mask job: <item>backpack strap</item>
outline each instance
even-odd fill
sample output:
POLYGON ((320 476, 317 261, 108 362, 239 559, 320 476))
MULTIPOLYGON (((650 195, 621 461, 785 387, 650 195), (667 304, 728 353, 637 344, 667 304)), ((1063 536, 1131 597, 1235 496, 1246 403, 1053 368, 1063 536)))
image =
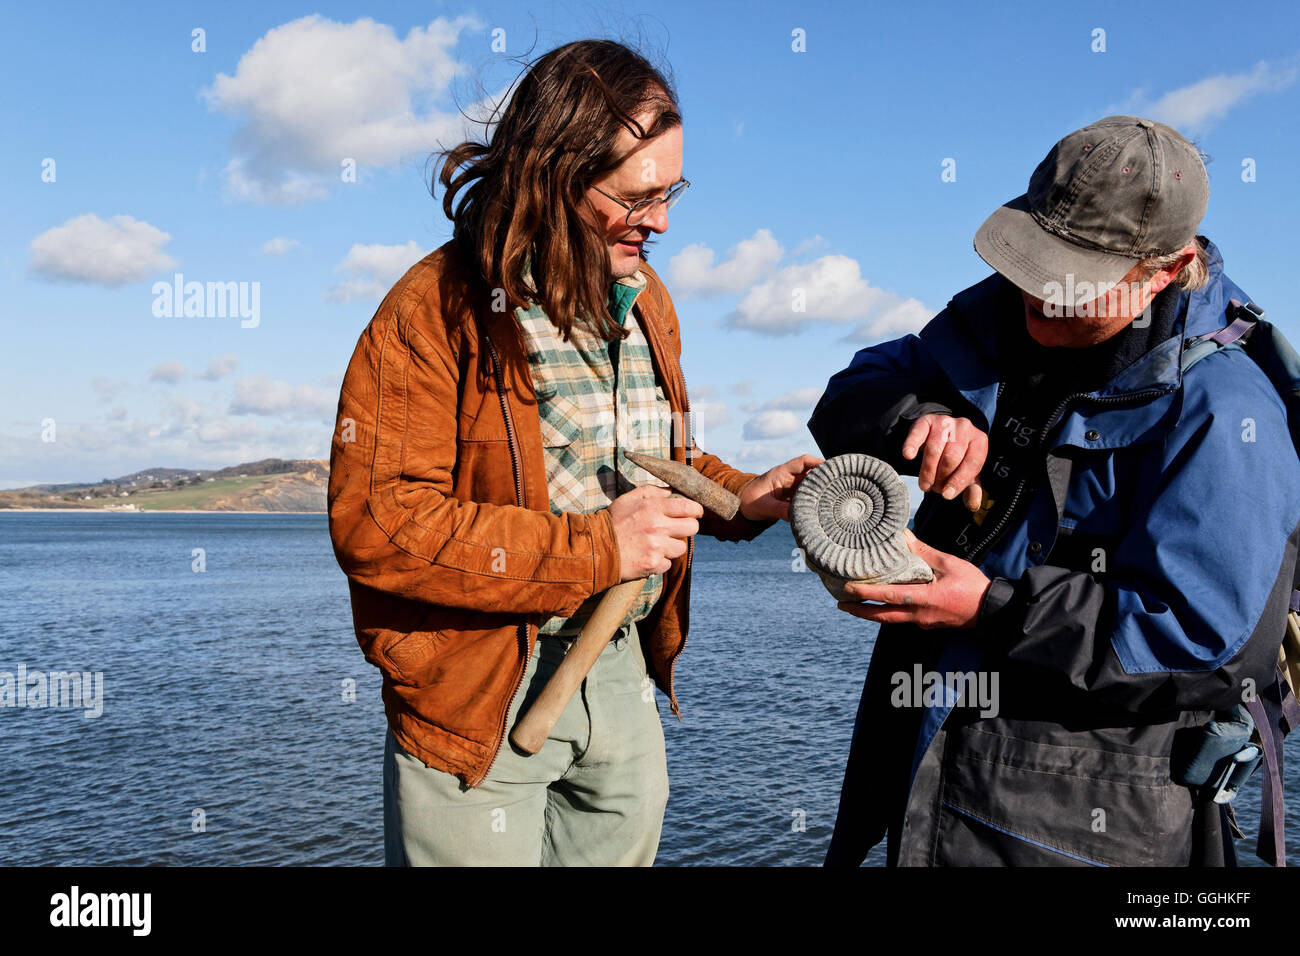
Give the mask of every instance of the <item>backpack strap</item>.
POLYGON ((1199 337, 1203 340, 1212 340, 1222 347, 1241 338, 1254 327, 1256 323, 1264 317, 1265 311, 1250 301, 1243 303, 1235 299, 1231 299, 1226 313, 1234 318, 1228 326, 1199 337))
MULTIPOLYGON (((1253 719, 1263 753, 1263 764, 1260 830, 1256 851, 1258 858, 1277 866, 1286 866, 1284 837, 1285 807, 1283 784, 1283 741, 1288 733, 1300 726, 1300 705, 1289 682, 1278 665, 1271 686, 1261 688, 1255 699, 1246 704, 1253 719)), ((1264 317, 1264 310, 1249 300, 1244 303, 1232 298, 1224 314, 1229 323, 1222 328, 1188 339, 1182 352, 1181 367, 1183 372, 1211 353, 1238 342, 1243 345, 1264 317)), ((1289 607, 1290 612, 1300 612, 1300 586, 1291 592, 1289 607)), ((1270 379, 1277 388, 1278 383, 1270 373, 1270 379)))
POLYGON ((1182 354, 1181 367, 1184 373, 1199 360, 1210 354, 1247 336, 1264 316, 1264 310, 1251 302, 1242 303, 1238 300, 1231 299, 1225 314, 1232 319, 1227 325, 1220 329, 1188 339, 1182 354))
POLYGON ((1284 831, 1285 819, 1285 804, 1283 786, 1284 754, 1283 739, 1294 726, 1297 704, 1288 684, 1277 675, 1272 685, 1264 689, 1246 704, 1255 723, 1263 752, 1263 764, 1266 770, 1262 780, 1260 831, 1256 849, 1257 856, 1267 863, 1280 867, 1286 866, 1284 831))

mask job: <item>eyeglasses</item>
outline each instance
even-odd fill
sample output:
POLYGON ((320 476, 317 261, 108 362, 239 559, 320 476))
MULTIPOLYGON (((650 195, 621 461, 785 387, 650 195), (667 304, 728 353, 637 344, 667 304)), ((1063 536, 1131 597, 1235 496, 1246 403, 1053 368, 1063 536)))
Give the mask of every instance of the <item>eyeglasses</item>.
POLYGON ((629 204, 605 192, 597 187, 592 186, 597 192, 628 210, 625 220, 627 226, 632 227, 639 225, 652 214, 661 202, 666 209, 671 208, 690 184, 688 180, 683 179, 671 186, 665 196, 645 199, 633 204, 629 204))

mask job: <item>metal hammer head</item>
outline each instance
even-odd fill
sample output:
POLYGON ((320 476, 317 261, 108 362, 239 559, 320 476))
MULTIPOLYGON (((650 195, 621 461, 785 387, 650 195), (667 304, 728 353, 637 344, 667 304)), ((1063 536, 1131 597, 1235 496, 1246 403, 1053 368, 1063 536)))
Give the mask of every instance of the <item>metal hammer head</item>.
POLYGON ((624 455, 636 465, 658 478, 677 493, 695 501, 725 520, 732 520, 739 510, 740 498, 704 476, 687 464, 625 450, 624 455))

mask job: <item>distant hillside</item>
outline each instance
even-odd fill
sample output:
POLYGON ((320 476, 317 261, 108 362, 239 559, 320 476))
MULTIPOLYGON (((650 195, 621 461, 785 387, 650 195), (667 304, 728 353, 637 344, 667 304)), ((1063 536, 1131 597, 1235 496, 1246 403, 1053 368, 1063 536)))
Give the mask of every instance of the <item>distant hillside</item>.
POLYGON ((266 459, 217 470, 185 470, 173 468, 156 468, 94 483, 43 485, 0 492, 0 510, 45 509, 137 511, 194 510, 209 511, 325 512, 328 461, 266 459))

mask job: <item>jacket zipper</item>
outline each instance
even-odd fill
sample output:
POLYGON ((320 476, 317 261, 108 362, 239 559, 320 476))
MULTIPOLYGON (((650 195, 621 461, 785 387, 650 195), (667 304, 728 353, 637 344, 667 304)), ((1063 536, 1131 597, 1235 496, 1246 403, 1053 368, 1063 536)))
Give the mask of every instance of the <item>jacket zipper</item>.
MULTIPOLYGON (((678 361, 674 360, 682 385, 684 408, 683 418, 684 429, 687 433, 684 437, 684 457, 687 463, 690 463, 693 444, 693 431, 691 427, 689 394, 684 375, 684 371, 678 361)), ((668 685, 668 693, 672 712, 681 720, 680 705, 676 698, 674 688, 676 660, 684 650, 688 636, 683 631, 681 643, 669 662, 670 666, 668 685)), ((693 554, 694 535, 688 541, 683 587, 689 589, 690 573, 693 554)))
MULTIPOLYGON (((1096 397, 1089 398, 1088 393, 1075 393, 1068 396, 1059 403, 1043 428, 1038 443, 1040 449, 1046 443, 1047 437, 1061 415, 1071 402, 1081 398, 1097 405, 1120 405, 1132 403, 1138 400, 1164 393, 1166 389, 1154 388, 1131 393, 1122 396, 1096 397)), ((1028 477, 1022 477, 1017 484, 1007 508, 994 527, 969 554, 966 560, 976 564, 982 552, 992 544, 1003 531, 1012 518, 1028 483, 1028 477)), ((996 399, 1000 399, 1005 388, 1005 383, 999 383, 996 399)))
MULTIPOLYGON (((485 331, 484 336, 492 362, 497 391, 506 427, 516 492, 516 502, 518 506, 525 507, 524 487, 517 446, 517 438, 504 387, 504 376, 498 353, 489 335, 485 331)), ((505 742, 509 713, 522 685, 528 664, 529 650, 528 624, 526 620, 518 626, 517 633, 520 644, 523 663, 515 687, 507 704, 496 746, 488 765, 481 775, 470 784, 475 788, 487 778, 505 742)))
MULTIPOLYGON (((671 348, 666 345, 656 316, 654 321, 646 318, 643 310, 642 315, 650 335, 652 352, 654 351, 654 343, 658 343, 663 357, 662 365, 667 375, 669 362, 676 371, 681 384, 683 401, 683 430, 687 433, 683 436, 684 458, 685 463, 690 464, 693 445, 693 431, 690 427, 690 409, 689 392, 681 364, 673 354, 671 348)), ((669 661, 668 692, 671 710, 681 720, 680 706, 675 695, 675 669, 676 661, 685 648, 687 637, 683 632, 681 643, 669 661)), ((689 588, 689 578, 693 557, 694 535, 688 541, 683 588, 689 588)))

